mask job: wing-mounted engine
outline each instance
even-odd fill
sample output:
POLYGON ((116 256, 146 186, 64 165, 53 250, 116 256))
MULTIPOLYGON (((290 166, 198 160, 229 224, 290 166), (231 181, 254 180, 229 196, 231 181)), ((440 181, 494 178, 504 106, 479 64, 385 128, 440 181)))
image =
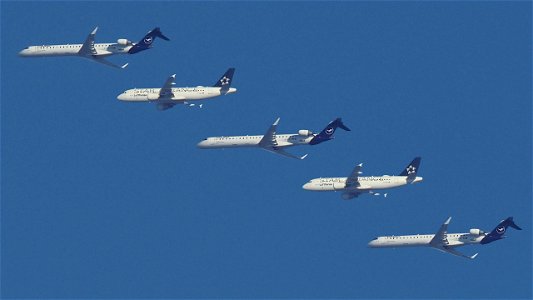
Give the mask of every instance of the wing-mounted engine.
POLYGON ((485 233, 485 232, 479 229, 478 229, 472 228, 474 229, 470 229, 470 231, 469 231, 471 235, 480 236, 480 235, 484 235, 485 233))
POLYGON ((299 130, 298 133, 300 136, 309 136, 313 135, 313 132, 309 130, 299 130))
POLYGON ((160 95, 155 93, 149 93, 147 96, 148 100, 151 101, 158 100, 160 97, 160 95))
POLYGON ((125 46, 132 45, 132 42, 126 39, 118 39, 117 41, 117 45, 118 44, 122 46, 125 46))

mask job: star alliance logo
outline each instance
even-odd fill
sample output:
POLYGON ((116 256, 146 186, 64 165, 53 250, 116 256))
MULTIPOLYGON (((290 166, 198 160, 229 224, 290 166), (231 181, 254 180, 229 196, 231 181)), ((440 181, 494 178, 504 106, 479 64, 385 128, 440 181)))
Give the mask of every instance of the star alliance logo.
POLYGON ((148 37, 144 39, 144 42, 147 44, 151 44, 153 40, 153 38, 152 37, 148 37))
POLYGON ((505 227, 503 226, 501 226, 496 229, 496 230, 498 234, 503 234, 505 231, 505 227))
POLYGON ((220 81, 222 85, 226 85, 229 84, 230 80, 228 77, 224 76, 220 81))
POLYGON ((416 172, 416 168, 413 166, 411 165, 406 169, 407 173, 407 174, 411 174, 416 172))
POLYGON ((326 134, 331 135, 334 131, 334 129, 330 127, 331 128, 327 128, 325 132, 326 134))

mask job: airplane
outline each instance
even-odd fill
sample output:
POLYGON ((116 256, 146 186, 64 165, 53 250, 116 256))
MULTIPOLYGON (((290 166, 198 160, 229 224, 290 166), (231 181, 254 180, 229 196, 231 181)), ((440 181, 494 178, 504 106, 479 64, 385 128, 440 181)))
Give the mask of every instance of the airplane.
POLYGON ((95 43, 95 37, 98 27, 96 27, 88 36, 83 44, 42 45, 40 46, 30 46, 25 48, 19 52, 19 56, 24 57, 36 57, 59 56, 79 56, 85 58, 113 67, 123 69, 129 64, 127 63, 121 66, 116 65, 103 58, 115 54, 134 54, 151 48, 152 44, 156 37, 169 41, 167 37, 162 34, 159 27, 157 27, 150 31, 137 43, 133 43, 126 39, 122 38, 118 39, 116 43, 95 43))
POLYGON ((455 250, 457 247, 476 244, 487 244, 505 238, 504 234, 509 226, 517 230, 523 230, 515 224, 512 217, 503 220, 488 234, 481 230, 476 228, 470 229, 468 233, 447 233, 447 227, 451 220, 450 216, 439 229, 436 234, 423 234, 399 236, 381 236, 376 238, 369 242, 369 247, 374 248, 399 247, 410 247, 425 246, 434 248, 441 251, 462 257, 472 259, 476 258, 479 253, 469 256, 455 250))
MULTIPOLYGON (((121 101, 138 102, 151 102, 155 103, 158 110, 166 110, 178 104, 183 104, 191 107, 196 105, 193 103, 189 103, 189 101, 206 99, 228 94, 236 93, 237 89, 231 87, 232 79, 236 68, 229 68, 212 87, 196 86, 198 87, 174 87, 176 74, 170 76, 161 88, 137 88, 126 90, 116 98, 121 101)), ((201 108, 202 104, 197 107, 201 108)))
POLYGON ((315 145, 333 139, 333 135, 336 129, 340 128, 346 131, 352 131, 345 126, 340 118, 333 120, 318 134, 312 132, 308 130, 299 130, 297 134, 277 134, 277 128, 280 118, 277 118, 264 135, 244 136, 229 136, 209 137, 198 143, 197 146, 202 149, 219 148, 252 147, 258 147, 273 153, 278 154, 292 158, 303 159, 308 155, 297 156, 284 151, 283 148, 301 145, 315 145))
MULTIPOLYGON (((368 193, 377 196, 382 195, 374 190, 388 189, 414 183, 421 182, 424 178, 416 176, 418 171, 421 160, 421 157, 416 157, 399 175, 395 176, 386 175, 377 177, 375 176, 366 177, 358 176, 362 174, 362 163, 357 165, 348 177, 314 178, 302 186, 303 189, 313 191, 342 191, 341 197, 346 200, 352 199, 364 193, 368 193)), ((387 197, 387 192, 382 196, 387 197)))

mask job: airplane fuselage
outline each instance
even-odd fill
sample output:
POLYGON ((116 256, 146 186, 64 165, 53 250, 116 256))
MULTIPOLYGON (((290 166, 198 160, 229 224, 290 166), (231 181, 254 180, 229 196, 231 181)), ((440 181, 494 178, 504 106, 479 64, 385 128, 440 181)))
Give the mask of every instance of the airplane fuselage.
MULTIPOLYGON (((416 235, 388 236, 380 236, 368 243, 369 247, 376 248, 399 247, 431 246, 430 242, 435 235, 433 234, 418 234, 416 235)), ((454 247, 475 244, 479 244, 481 240, 485 237, 485 234, 457 233, 451 233, 446 235, 446 246, 454 247)))
MULTIPOLYGON (((31 46, 27 47, 18 53, 23 57, 34 57, 57 56, 80 56, 79 52, 83 44, 65 44, 61 45, 53 45, 31 46)), ((127 54, 131 48, 132 44, 127 45, 123 45, 118 43, 95 43, 94 47, 97 52, 96 56, 108 56, 116 54, 127 54)))
MULTIPOLYGON (((250 136, 230 136, 208 137, 196 145, 200 148, 223 148, 246 147, 260 147, 259 143, 263 137, 263 135, 254 135, 250 136)), ((298 134, 277 134, 276 139, 277 147, 287 147, 299 145, 304 145, 308 144, 317 134, 303 136, 298 134)))
POLYGON ((422 181, 423 177, 416 177, 412 182, 408 181, 408 176, 370 176, 366 177, 360 176, 357 178, 359 185, 346 188, 346 183, 347 177, 316 178, 311 180, 303 186, 304 189, 314 191, 354 191, 361 192, 384 189, 388 189, 422 181))
POLYGON ((211 98, 227 94, 235 93, 237 88, 231 88, 226 92, 222 91, 220 87, 207 87, 199 86, 197 87, 182 87, 172 88, 172 93, 168 97, 160 96, 161 88, 140 88, 130 89, 125 91, 117 97, 120 101, 141 102, 170 103, 191 100, 198 100, 211 98))

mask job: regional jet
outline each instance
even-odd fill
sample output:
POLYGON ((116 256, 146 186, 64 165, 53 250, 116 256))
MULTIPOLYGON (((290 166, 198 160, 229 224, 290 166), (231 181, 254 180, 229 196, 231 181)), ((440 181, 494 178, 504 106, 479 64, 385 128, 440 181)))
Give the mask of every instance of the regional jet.
MULTIPOLYGON (((116 98, 121 101, 138 102, 150 102, 155 103, 158 110, 166 110, 178 104, 183 104, 189 106, 195 106, 191 101, 207 99, 223 95, 235 93, 237 89, 231 87, 232 79, 236 68, 229 68, 212 87, 196 86, 198 87, 174 87, 176 74, 170 76, 161 88, 137 88, 126 90, 116 98)), ((202 108, 202 103, 198 107, 202 108)))
MULTIPOLYGON (((348 200, 359 196, 360 194, 367 193, 379 196, 380 193, 374 191, 379 190, 388 189, 405 185, 420 182, 424 178, 416 176, 418 171, 421 159, 420 157, 416 157, 398 176, 388 176, 390 175, 364 177, 360 176, 362 173, 362 163, 356 166, 348 177, 314 178, 302 186, 304 189, 312 191, 341 191, 343 199, 348 200)), ((383 194, 386 198, 387 193, 383 194)))
POLYGON ((116 65, 103 58, 116 54, 134 54, 152 47, 152 44, 156 37, 158 37, 168 41, 169 39, 162 34, 159 27, 155 28, 147 33, 138 43, 133 43, 126 39, 122 38, 118 39, 116 43, 95 43, 95 37, 98 27, 96 27, 88 36, 83 44, 73 44, 51 45, 31 46, 27 47, 18 53, 23 57, 36 57, 59 56, 77 56, 90 59, 97 62, 110 66, 123 69, 129 64, 127 63, 121 66, 116 65))
POLYGON ((488 234, 481 230, 476 228, 470 229, 469 233, 447 233, 447 227, 451 220, 450 216, 439 229, 436 234, 424 234, 397 236, 380 236, 369 242, 368 246, 374 248, 397 247, 415 247, 422 246, 431 247, 441 251, 462 257, 473 259, 479 254, 477 253, 471 256, 466 255, 455 250, 457 247, 476 244, 487 244, 500 239, 505 238, 504 234, 509 226, 517 230, 523 230, 515 224, 512 216, 502 221, 488 234))
POLYGON ((209 137, 200 142, 197 146, 202 149, 219 148, 252 147, 258 147, 273 153, 283 155, 292 158, 303 159, 308 155, 297 156, 284 151, 283 148, 301 145, 315 145, 333 139, 333 135, 336 129, 340 128, 346 131, 351 131, 343 123, 340 117, 331 122, 318 134, 316 134, 308 130, 299 130, 297 134, 277 134, 277 128, 280 118, 277 118, 264 135, 242 136, 229 136, 209 137))

